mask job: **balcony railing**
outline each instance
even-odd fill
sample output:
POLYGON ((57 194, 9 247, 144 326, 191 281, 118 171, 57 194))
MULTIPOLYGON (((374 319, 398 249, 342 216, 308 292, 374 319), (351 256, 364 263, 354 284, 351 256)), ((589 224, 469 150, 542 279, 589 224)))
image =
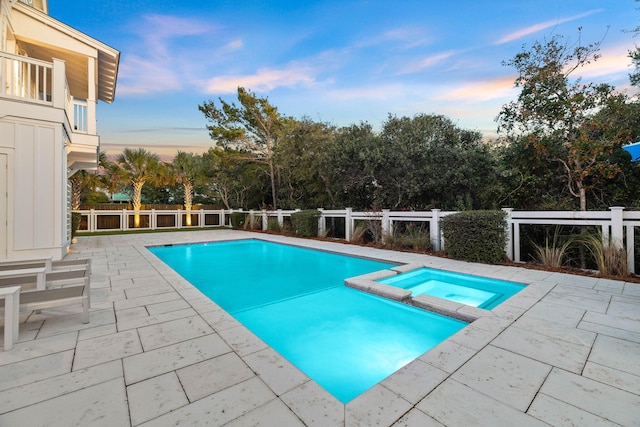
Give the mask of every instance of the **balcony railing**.
POLYGON ((47 62, 10 54, 0 51, 0 89, 3 96, 52 105, 53 68, 53 64, 47 62))
POLYGON ((86 133, 88 129, 87 101, 75 99, 71 96, 65 74, 64 62, 60 61, 56 64, 27 57, 0 52, 0 97, 9 98, 33 103, 61 108, 64 107, 74 132, 86 133))

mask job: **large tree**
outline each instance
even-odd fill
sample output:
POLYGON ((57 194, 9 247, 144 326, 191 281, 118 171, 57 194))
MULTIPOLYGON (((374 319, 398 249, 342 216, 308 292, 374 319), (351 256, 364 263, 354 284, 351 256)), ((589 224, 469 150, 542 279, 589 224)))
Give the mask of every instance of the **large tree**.
POLYGON ((281 182, 281 204, 285 204, 289 208, 316 208, 321 207, 336 208, 334 189, 330 185, 330 171, 334 168, 333 159, 327 155, 327 149, 335 137, 335 128, 327 123, 316 122, 305 116, 300 120, 292 121, 290 126, 276 150, 276 156, 278 167, 278 175, 281 182))
MULTIPOLYGON (((117 156, 116 162, 132 186, 132 199, 133 209, 138 212, 141 208, 141 199, 142 189, 145 183, 155 178, 159 163, 159 159, 157 155, 142 148, 135 149, 125 148, 122 153, 117 156)), ((134 219, 134 225, 136 228, 140 226, 140 214, 136 212, 134 219)))
POLYGON ((206 127, 209 129, 211 138, 220 146, 251 153, 257 160, 267 165, 271 186, 272 208, 276 210, 278 203, 278 190, 276 179, 275 150, 290 119, 281 116, 276 107, 270 104, 268 98, 260 98, 248 90, 238 86, 237 93, 239 105, 227 102, 219 97, 219 108, 212 100, 199 105, 199 109, 212 124, 206 127))
POLYGON ((170 165, 174 175, 175 181, 183 186, 184 194, 184 205, 186 212, 186 225, 191 226, 191 214, 194 186, 202 182, 204 177, 204 173, 202 157, 196 154, 179 151, 170 165))
POLYGON ((561 36, 555 36, 544 42, 537 42, 529 49, 525 49, 503 65, 516 68, 518 75, 514 85, 521 90, 518 99, 503 106, 498 116, 499 130, 514 140, 525 138, 526 144, 533 147, 536 155, 558 163, 563 171, 568 191, 578 199, 581 210, 587 210, 587 191, 592 190, 603 181, 615 177, 620 169, 617 164, 610 162, 610 156, 620 143, 606 133, 607 120, 599 120, 596 116, 597 112, 621 101, 613 87, 607 84, 585 83, 575 75, 580 69, 599 58, 599 42, 584 46, 565 43, 561 36))

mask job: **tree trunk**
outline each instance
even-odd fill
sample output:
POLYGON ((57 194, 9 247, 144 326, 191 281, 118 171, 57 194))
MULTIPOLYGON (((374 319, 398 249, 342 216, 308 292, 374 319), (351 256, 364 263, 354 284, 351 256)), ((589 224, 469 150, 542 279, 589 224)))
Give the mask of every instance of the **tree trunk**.
POLYGON ((273 160, 269 158, 270 175, 272 192, 273 210, 277 210, 277 191, 275 183, 275 173, 274 169, 273 160))
POLYGON ((191 215, 192 203, 193 187, 193 183, 190 181, 186 181, 183 183, 184 191, 184 204, 186 212, 186 226, 192 226, 191 215))
POLYGON ((141 207, 141 191, 145 181, 134 181, 133 184, 133 197, 132 202, 134 211, 136 211, 134 215, 134 227, 139 229, 140 225, 140 216, 139 211, 141 207))

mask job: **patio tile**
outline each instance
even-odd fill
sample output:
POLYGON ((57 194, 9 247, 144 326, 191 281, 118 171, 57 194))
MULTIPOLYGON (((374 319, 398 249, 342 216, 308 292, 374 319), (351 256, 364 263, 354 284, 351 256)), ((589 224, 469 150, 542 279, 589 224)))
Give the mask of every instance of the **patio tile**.
POLYGON ((46 379, 16 387, 0 392, 0 413, 8 412, 54 398, 64 394, 83 389, 104 382, 124 376, 121 361, 113 361, 81 370, 59 375, 46 379))
POLYGON ((124 358, 123 362, 126 382, 128 385, 149 378, 191 365, 232 351, 221 338, 216 335, 206 335, 206 336, 163 347, 143 353, 124 358))
POLYGON ((403 367, 392 375, 380 382, 381 385, 389 389, 404 399, 414 404, 423 398, 443 381, 449 374, 418 359, 417 359, 403 367))
POLYGON ((629 373, 633 375, 640 376, 640 343, 636 343, 602 335, 598 335, 588 360, 602 365, 607 366, 629 373))
POLYGON ((383 426, 392 424, 411 408, 411 404, 391 391, 379 385, 376 385, 351 401, 345 407, 345 427, 361 427, 378 425, 383 426))
POLYGON ((240 427, 253 426, 257 427, 261 426, 268 427, 274 426, 289 427, 305 427, 305 425, 283 402, 278 399, 274 399, 259 407, 237 418, 224 426, 227 427, 240 427))
POLYGON ((153 304, 145 305, 150 315, 156 315, 184 309, 191 308, 188 302, 182 299, 174 299, 174 300, 153 304))
POLYGON ((620 370, 588 361, 582 373, 582 376, 635 394, 640 396, 640 376, 633 375, 620 370))
POLYGON ((268 348, 268 345, 245 327, 243 326, 238 326, 218 331, 218 334, 232 347, 235 352, 241 356, 245 356, 258 351, 268 348))
POLYGON ((9 364, 61 352, 67 350, 74 350, 77 341, 78 332, 69 332, 67 333, 25 342, 18 342, 10 352, 0 352, 0 367, 9 364))
POLYGON ((424 412, 446 426, 475 426, 510 427, 517 426, 521 427, 528 426, 548 426, 540 421, 527 415, 516 409, 490 397, 456 381, 451 379, 447 380, 418 404, 416 408, 424 412))
MULTIPOLYGON (((90 323, 86 324, 82 323, 82 310, 79 303, 77 307, 78 312, 77 314, 62 316, 56 316, 52 314, 48 315, 37 337, 43 337, 55 335, 68 332, 73 332, 77 333, 77 331, 115 323, 114 313, 112 309, 98 310, 91 309, 90 314, 90 323)), ((42 316, 46 315, 46 311, 42 311, 42 316)))
POLYGON ((125 331, 109 335, 101 336, 87 340, 79 341, 76 350, 73 368, 75 370, 82 369, 87 367, 133 355, 143 351, 138 334, 134 331, 125 331))
POLYGON ((614 423, 584 410, 563 402, 541 393, 539 393, 533 402, 527 413, 553 426, 560 427, 580 427, 584 426, 603 427, 608 427, 619 426, 619 424, 614 423))
POLYGON ((28 384, 70 372, 73 359, 73 349, 65 351, 25 360, 5 365, 0 368, 0 390, 6 390, 12 387, 28 384))
POLYGON ((640 333, 626 330, 624 327, 613 327, 605 325, 598 323, 594 323, 583 321, 578 325, 578 329, 586 330, 598 333, 598 334, 605 335, 622 339, 638 343, 640 343, 640 333))
POLYGON ((151 285, 143 287, 138 287, 126 288, 124 291, 127 299, 131 299, 146 296, 157 295, 163 293, 172 293, 176 291, 168 284, 161 284, 159 285, 151 285))
POLYGON ((480 328, 471 324, 458 332, 449 338, 452 341, 473 349, 478 350, 484 347, 495 338, 499 331, 488 331, 485 329, 480 328))
POLYGON ((591 345, 580 345, 565 341, 559 338, 547 336, 542 334, 512 326, 506 330, 493 341, 492 345, 496 346, 520 355, 534 359, 552 366, 557 366, 572 372, 580 373, 585 363, 591 349, 591 345))
POLYGON ((134 329, 178 319, 194 316, 198 314, 191 308, 174 311, 151 316, 138 317, 133 319, 125 320, 116 324, 119 331, 134 329))
POLYGON ((626 282, 622 293, 624 295, 631 296, 640 297, 640 284, 634 283, 626 282))
POLYGON ((0 415, 0 425, 7 426, 36 426, 59 427, 77 426, 108 427, 129 425, 128 407, 122 378, 118 378, 70 393, 33 405, 14 411, 0 415))
POLYGON ((633 320, 636 321, 640 321, 640 301, 635 301, 621 300, 621 298, 613 297, 606 314, 633 320))
POLYGON ((640 334, 640 321, 633 320, 628 318, 599 313, 587 312, 578 327, 582 327, 582 323, 593 323, 638 334, 640 334))
POLYGON ((446 372, 451 373, 455 371, 474 355, 477 351, 457 343, 449 339, 438 345, 418 358, 423 361, 446 372))
POLYGON ((140 307, 153 304, 179 299, 182 297, 176 292, 167 292, 163 293, 154 295, 135 298, 119 300, 114 302, 114 308, 117 310, 123 310, 136 307, 140 307))
POLYGON ((489 396, 524 412, 529 406, 552 367, 529 358, 492 346, 487 346, 453 374, 451 378, 489 396))
POLYGON ((125 309, 116 309, 115 313, 117 322, 122 323, 129 321, 150 316, 145 306, 137 306, 125 309))
POLYGON ((221 426, 265 404, 271 400, 275 399, 275 395, 257 378, 253 378, 209 396, 147 422, 142 426, 154 427, 173 426, 182 424, 194 427, 209 425, 214 426, 221 426))
POLYGON ((144 351, 148 351, 160 347, 213 333, 212 328, 198 316, 192 316, 155 324, 137 329, 144 351))
POLYGON ((390 427, 414 427, 418 426, 423 427, 445 427, 441 423, 430 417, 423 412, 419 410, 414 408, 399 420, 390 427))
POLYGON ((514 327, 537 333, 556 341, 566 342, 580 346, 591 346, 596 338, 596 334, 592 332, 583 330, 578 330, 555 322, 542 319, 537 319, 527 316, 523 316, 513 324, 514 327))
POLYGON ((296 367, 270 347, 243 357, 243 359, 258 375, 262 379, 264 383, 272 389, 276 395, 280 395, 310 380, 309 378, 296 367))
POLYGON ((303 421, 307 426, 326 427, 339 427, 344 426, 344 405, 319 385, 313 381, 309 381, 301 385, 280 396, 281 400, 289 406, 303 421))
POLYGON ((131 425, 135 426, 186 405, 189 403, 174 371, 166 374, 133 384, 127 387, 127 393, 129 404, 131 421, 131 425))
POLYGON ((227 353, 180 369, 176 371, 182 385, 190 402, 195 401, 229 387, 247 380, 255 376, 255 374, 244 362, 238 355, 231 353, 227 353))
POLYGON ((609 304, 610 296, 600 298, 600 295, 592 294, 587 297, 577 294, 579 290, 568 292, 560 292, 555 287, 545 299, 551 299, 554 303, 572 308, 584 309, 593 312, 605 313, 609 304))
POLYGON ((619 424, 629 426, 637 423, 640 412, 636 409, 640 407, 640 396, 601 383, 560 369, 554 368, 539 392, 578 408, 619 424))
POLYGON ((203 319, 211 326, 217 331, 236 327, 241 326, 241 323, 239 322, 232 316, 222 309, 221 308, 216 310, 203 313, 200 314, 203 319))
POLYGON ((116 325, 114 324, 108 324, 106 325, 99 326, 92 328, 86 329, 79 331, 78 336, 78 340, 84 340, 106 335, 113 334, 117 332, 116 325))
POLYGON ((522 317, 528 319, 530 318, 543 320, 558 323, 570 327, 575 328, 581 320, 586 312, 585 309, 567 307, 562 305, 556 304, 550 301, 543 300, 527 311, 522 317))

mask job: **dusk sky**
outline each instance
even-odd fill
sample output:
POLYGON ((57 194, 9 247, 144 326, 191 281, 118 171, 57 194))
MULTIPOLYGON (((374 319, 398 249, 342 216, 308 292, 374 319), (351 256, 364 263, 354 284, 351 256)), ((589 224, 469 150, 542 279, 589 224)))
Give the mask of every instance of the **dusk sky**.
POLYGON ((284 116, 306 117, 340 126, 368 122, 378 131, 389 114, 409 117, 422 113, 445 114, 462 128, 481 131, 487 138, 496 137, 495 118, 502 105, 518 97, 514 88, 515 70, 501 65, 527 46, 559 34, 572 43, 579 43, 579 26, 583 45, 602 40, 602 58, 581 72, 585 81, 607 82, 632 95, 636 91, 628 86, 630 63, 627 54, 640 39, 628 31, 640 25, 640 3, 633 0, 459 0, 443 1, 411 0, 393 1, 206 1, 196 2, 161 0, 134 1, 108 0, 97 1, 49 0, 49 15, 121 51, 121 60, 114 104, 98 103, 98 130, 103 150, 112 155, 126 147, 142 147, 171 159, 177 151, 202 152, 212 145, 199 104, 209 100, 234 101, 238 85, 269 99, 284 116))

